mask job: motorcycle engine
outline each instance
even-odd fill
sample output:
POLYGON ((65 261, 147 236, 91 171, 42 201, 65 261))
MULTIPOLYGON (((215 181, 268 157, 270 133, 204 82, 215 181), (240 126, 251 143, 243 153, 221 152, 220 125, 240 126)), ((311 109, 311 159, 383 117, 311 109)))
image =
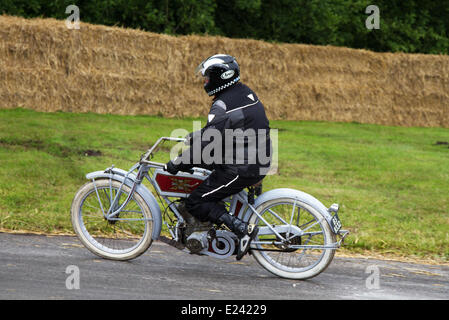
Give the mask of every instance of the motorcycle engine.
POLYGON ((200 222, 187 211, 183 202, 181 202, 177 207, 185 221, 185 226, 181 229, 183 242, 192 254, 203 254, 222 259, 227 258, 236 252, 236 244, 237 238, 233 233, 225 230, 215 230, 212 223, 208 222, 200 222))
POLYGON ((190 251, 191 253, 196 254, 200 253, 203 249, 207 248, 209 243, 208 236, 207 238, 208 231, 204 231, 200 232, 194 232, 188 236, 187 240, 186 241, 186 246, 190 251))

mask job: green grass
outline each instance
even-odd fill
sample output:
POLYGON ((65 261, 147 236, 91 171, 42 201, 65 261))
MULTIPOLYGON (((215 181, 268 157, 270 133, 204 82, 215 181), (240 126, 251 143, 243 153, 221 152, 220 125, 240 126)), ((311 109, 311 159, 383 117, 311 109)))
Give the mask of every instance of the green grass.
MULTIPOLYGON (((282 187, 296 188, 313 195, 327 206, 335 202, 341 203, 340 216, 344 227, 352 232, 345 244, 353 252, 372 251, 449 261, 449 145, 436 142, 449 142, 449 130, 441 128, 409 128, 349 123, 286 121, 271 121, 271 127, 279 129, 279 173, 265 178, 264 190, 282 187)), ((176 128, 192 129, 192 119, 166 119, 158 117, 62 113, 42 113, 22 109, 0 110, 0 229, 51 232, 72 232, 69 213, 72 198, 79 187, 86 182, 84 174, 114 165, 128 170, 158 137, 168 135, 176 128)), ((160 162, 168 160, 167 153, 159 158, 160 162)))

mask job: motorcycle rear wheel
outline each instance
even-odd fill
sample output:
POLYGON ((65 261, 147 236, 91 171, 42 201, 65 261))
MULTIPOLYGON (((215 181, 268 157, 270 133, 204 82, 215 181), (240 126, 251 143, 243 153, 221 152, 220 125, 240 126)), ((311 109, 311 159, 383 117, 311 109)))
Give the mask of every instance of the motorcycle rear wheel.
MULTIPOLYGON (((274 233, 267 235, 257 236, 251 246, 255 250, 251 250, 251 253, 259 264, 268 271, 282 278, 295 279, 308 279, 316 276, 325 270, 331 262, 335 253, 335 249, 326 248, 318 249, 298 248, 299 245, 312 245, 320 247, 331 246, 336 242, 336 238, 325 218, 319 211, 305 203, 297 199, 285 198, 281 198, 262 203, 256 210, 266 221, 272 225, 283 225, 290 224, 298 227, 305 232, 300 238, 296 237, 292 237, 290 246, 286 245, 282 246, 274 244, 257 244, 257 241, 281 241, 274 233)), ((257 215, 253 213, 248 222, 262 227, 266 226, 257 215)))

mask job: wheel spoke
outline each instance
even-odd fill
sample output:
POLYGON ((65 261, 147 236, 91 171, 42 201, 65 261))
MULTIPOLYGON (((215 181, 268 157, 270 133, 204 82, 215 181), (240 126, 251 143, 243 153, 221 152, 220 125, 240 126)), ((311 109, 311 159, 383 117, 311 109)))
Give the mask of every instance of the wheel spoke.
POLYGON ((316 221, 316 222, 305 229, 301 230, 304 232, 311 228, 317 224, 321 222, 320 221, 316 221))
POLYGON ((289 231, 287 233, 287 239, 289 235, 291 230, 291 227, 294 215, 296 204, 296 200, 295 198, 295 202, 294 202, 292 211, 289 225, 289 231))
POLYGON ((282 224, 288 224, 283 218, 282 220, 282 216, 281 218, 277 213, 270 209, 267 210, 271 213, 271 214, 282 222, 282 224))

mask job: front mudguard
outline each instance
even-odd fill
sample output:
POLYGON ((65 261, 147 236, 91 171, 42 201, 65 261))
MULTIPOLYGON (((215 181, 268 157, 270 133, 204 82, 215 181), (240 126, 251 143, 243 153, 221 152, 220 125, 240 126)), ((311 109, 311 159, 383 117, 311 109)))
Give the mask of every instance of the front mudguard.
MULTIPOLYGON (((144 184, 139 184, 137 187, 135 192, 139 193, 142 197, 150 209, 153 219, 153 224, 152 239, 157 240, 160 236, 162 225, 162 217, 160 208, 158 203, 156 199, 144 184)), ((131 173, 127 176, 125 181, 125 177, 127 172, 122 169, 114 168, 110 170, 113 173, 106 173, 103 171, 97 171, 89 173, 85 176, 88 180, 103 179, 110 179, 115 180, 121 183, 125 182, 125 183, 128 187, 132 188, 133 184, 136 179, 136 174, 131 173)))
MULTIPOLYGON (((332 218, 331 209, 326 208, 321 202, 312 196, 304 192, 298 190, 287 188, 278 188, 280 189, 275 189, 265 192, 255 199, 253 207, 256 208, 260 206, 264 202, 272 200, 281 198, 285 198, 296 199, 303 202, 312 207, 322 214, 331 227, 332 225, 332 218)), ((245 212, 242 219, 246 222, 248 222, 253 212, 249 207, 245 212)), ((331 229, 333 231, 332 226, 331 229)))

